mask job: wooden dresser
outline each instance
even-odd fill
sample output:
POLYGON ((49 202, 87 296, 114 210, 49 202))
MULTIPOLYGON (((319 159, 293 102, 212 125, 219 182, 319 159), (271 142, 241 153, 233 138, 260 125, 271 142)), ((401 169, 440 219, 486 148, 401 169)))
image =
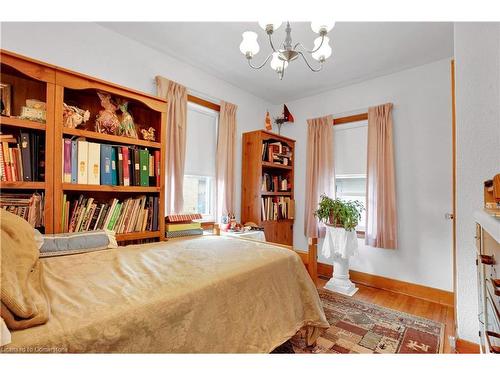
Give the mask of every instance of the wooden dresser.
POLYGON ((476 224, 476 233, 475 237, 476 241, 478 286, 478 311, 480 344, 482 353, 500 353, 500 218, 491 216, 484 211, 477 211, 474 216, 476 224))

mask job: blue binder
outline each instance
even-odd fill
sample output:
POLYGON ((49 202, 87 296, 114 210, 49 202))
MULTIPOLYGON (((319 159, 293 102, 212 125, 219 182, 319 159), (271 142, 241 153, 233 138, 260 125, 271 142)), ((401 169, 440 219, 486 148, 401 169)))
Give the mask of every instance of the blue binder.
POLYGON ((117 151, 116 147, 111 147, 111 172, 112 176, 111 183, 112 185, 116 186, 118 185, 117 166, 117 151))
POLYGON ((72 140, 74 141, 71 141, 71 183, 73 184, 77 184, 78 174, 77 167, 78 169, 78 160, 77 162, 78 156, 78 143, 76 140, 72 140))
POLYGON ((112 185, 112 175, 111 164, 112 164, 111 160, 112 146, 104 144, 101 144, 100 163, 100 181, 101 185, 112 185))

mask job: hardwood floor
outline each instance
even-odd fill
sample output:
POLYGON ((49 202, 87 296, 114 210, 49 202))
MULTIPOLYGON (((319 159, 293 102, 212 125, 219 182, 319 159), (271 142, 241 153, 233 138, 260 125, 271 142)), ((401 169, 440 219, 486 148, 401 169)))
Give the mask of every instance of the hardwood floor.
MULTIPOLYGON (((444 349, 444 353, 454 353, 451 348, 448 337, 454 335, 453 329, 454 321, 454 312, 452 307, 435 303, 409 296, 362 285, 356 284, 359 290, 353 297, 353 298, 370 303, 373 303, 388 308, 404 312, 443 323, 445 326, 444 349)), ((326 284, 327 280, 317 277, 316 282, 317 287, 322 287, 326 284)))

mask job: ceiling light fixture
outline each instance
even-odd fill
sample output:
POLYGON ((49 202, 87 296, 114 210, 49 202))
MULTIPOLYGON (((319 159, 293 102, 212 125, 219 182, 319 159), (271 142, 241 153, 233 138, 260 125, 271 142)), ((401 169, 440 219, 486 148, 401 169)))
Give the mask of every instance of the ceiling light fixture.
POLYGON ((319 35, 314 41, 314 46, 312 50, 307 50, 300 42, 292 45, 291 28, 289 21, 286 24, 285 32, 286 34, 283 42, 277 49, 273 45, 272 34, 281 26, 282 22, 265 22, 259 22, 259 26, 266 31, 272 51, 267 57, 262 64, 256 66, 252 64, 252 60, 260 49, 257 39, 259 35, 252 31, 245 31, 242 35, 243 40, 240 45, 240 50, 245 56, 250 67, 254 69, 261 69, 271 59, 270 66, 274 71, 278 73, 280 80, 283 79, 284 73, 289 63, 301 56, 311 71, 318 72, 322 70, 324 62, 332 55, 332 49, 329 44, 330 40, 327 35, 333 28, 336 22, 311 22, 311 29, 319 35), (305 53, 310 54, 312 58, 319 62, 319 67, 313 67, 305 57, 305 53))

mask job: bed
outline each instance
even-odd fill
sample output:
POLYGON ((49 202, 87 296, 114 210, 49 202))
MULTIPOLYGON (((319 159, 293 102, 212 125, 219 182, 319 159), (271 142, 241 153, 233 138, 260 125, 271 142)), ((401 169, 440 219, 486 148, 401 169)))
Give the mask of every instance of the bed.
POLYGON ((12 342, 0 349, 4 352, 47 352, 100 353, 119 352, 140 353, 268 353, 294 335, 299 329, 306 327, 308 340, 311 344, 328 325, 315 287, 298 255, 290 250, 269 244, 218 236, 204 236, 143 245, 135 245, 81 254, 40 259, 43 270, 44 287, 50 304, 50 317, 45 324, 11 332, 12 342))

